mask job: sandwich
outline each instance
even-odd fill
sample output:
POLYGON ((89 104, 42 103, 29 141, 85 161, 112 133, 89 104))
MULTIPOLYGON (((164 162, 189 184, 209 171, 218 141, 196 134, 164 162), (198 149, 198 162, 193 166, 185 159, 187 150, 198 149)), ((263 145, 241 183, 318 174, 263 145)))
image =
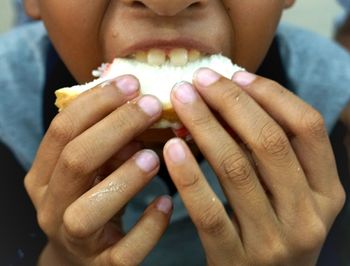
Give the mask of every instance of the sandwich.
MULTIPOLYGON (((189 138, 189 134, 182 125, 172 107, 170 96, 171 91, 174 85, 179 82, 186 81, 191 83, 193 78, 195 71, 202 67, 208 67, 230 79, 235 72, 243 70, 242 68, 232 63, 230 59, 219 54, 207 56, 202 56, 198 53, 188 58, 186 64, 163 59, 161 63, 151 63, 147 61, 147 58, 143 58, 138 55, 138 58, 117 58, 111 63, 107 64, 103 64, 96 70, 91 73, 97 78, 86 84, 63 88, 56 91, 56 106, 61 110, 63 109, 81 93, 102 84, 107 83, 119 76, 127 74, 131 74, 138 78, 140 85, 140 93, 144 95, 148 94, 156 96, 161 102, 163 107, 163 111, 160 120, 155 123, 151 128, 160 129, 171 128, 177 137, 189 138)), ((187 56, 191 55, 188 52, 187 56)), ((192 51, 194 54, 196 51, 192 51)))

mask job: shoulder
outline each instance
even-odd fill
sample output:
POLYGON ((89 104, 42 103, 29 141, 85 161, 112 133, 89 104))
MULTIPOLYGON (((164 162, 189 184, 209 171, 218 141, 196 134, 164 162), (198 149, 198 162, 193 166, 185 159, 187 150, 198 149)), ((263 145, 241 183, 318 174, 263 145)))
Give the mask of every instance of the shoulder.
POLYGON ((283 66, 284 66, 290 86, 294 89, 299 96, 312 105, 322 113, 325 119, 328 129, 331 130, 339 117, 341 112, 350 100, 350 92, 349 88, 350 80, 350 53, 331 40, 314 33, 289 24, 281 24, 278 30, 277 35, 283 66))
POLYGON ((24 67, 27 62, 31 63, 36 60, 41 60, 46 53, 49 42, 45 28, 41 22, 34 22, 32 23, 28 23, 22 26, 15 27, 11 30, 1 35, 0 36, 0 55, 1 61, 2 68, 4 64, 9 64, 13 62, 18 62, 24 67))
POLYGON ((50 44, 45 28, 41 22, 34 22, 32 23, 28 23, 22 26, 15 27, 10 31, 4 34, 0 35, 0 84, 4 86, 0 91, 4 91, 4 87, 9 84, 20 86, 25 84, 37 86, 44 82, 46 55, 50 44))
POLYGON ((313 72, 316 74, 324 72, 330 72, 326 77, 328 79, 337 79, 340 77, 350 77, 350 54, 333 40, 323 37, 313 32, 288 24, 281 24, 277 32, 277 36, 279 41, 281 54, 284 63, 293 68, 294 71, 302 71, 313 72), (303 62, 308 64, 306 65, 299 65, 303 62))
POLYGON ((41 117, 42 92, 45 82, 47 53, 50 43, 43 25, 39 22, 33 22, 14 28, 10 31, 0 36, 0 137, 0 141, 6 144, 15 154, 20 161, 27 166, 29 165, 36 148, 38 140, 42 132, 41 117))
POLYGON ((41 42, 45 38, 47 38, 47 34, 44 26, 42 22, 31 22, 24 25, 14 27, 10 30, 0 35, 0 49, 1 47, 0 53, 3 57, 6 51, 11 51, 15 50, 23 45, 17 41, 28 41, 28 48, 33 48, 31 44, 41 42))
POLYGON ((350 0, 338 0, 338 1, 344 8, 345 9, 349 11, 350 11, 350 0))

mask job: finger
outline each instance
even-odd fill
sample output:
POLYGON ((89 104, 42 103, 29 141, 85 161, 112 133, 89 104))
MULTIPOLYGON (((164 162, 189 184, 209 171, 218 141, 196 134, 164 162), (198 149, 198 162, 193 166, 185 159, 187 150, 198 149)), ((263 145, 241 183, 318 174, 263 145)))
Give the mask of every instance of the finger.
POLYGON ((191 85, 183 82, 182 86, 176 86, 173 91, 172 96, 172 103, 179 117, 189 131, 201 151, 213 168, 218 177, 229 202, 233 208, 243 232, 248 232, 252 230, 251 228, 258 228, 257 223, 273 224, 271 220, 274 216, 274 212, 267 196, 252 166, 247 158, 233 138, 226 132, 215 118, 205 103, 204 103, 191 85), (185 98, 192 95, 192 99, 189 100, 185 98), (255 219, 259 216, 259 220, 255 219))
POLYGON ((318 192, 332 193, 334 188, 338 188, 339 182, 336 173, 335 161, 323 119, 318 112, 295 95, 276 83, 266 79, 244 72, 234 75, 233 80, 238 84, 266 110, 286 131, 290 132, 293 146, 305 172, 311 187, 318 192))
POLYGON ((126 102, 132 99, 138 95, 139 84, 137 80, 131 76, 127 75, 118 78, 110 84, 97 87, 83 93, 63 110, 55 117, 42 141, 33 164, 30 182, 38 186, 47 185, 55 165, 63 149, 69 142, 88 128, 99 121, 114 110, 126 102))
POLYGON ((165 231, 169 223, 173 205, 170 197, 166 196, 162 196, 152 203, 146 210, 138 222, 131 230, 128 234, 115 245, 108 249, 99 256, 97 258, 98 265, 140 265, 146 257, 156 245, 165 231))
POLYGON ((96 171, 94 185, 95 185, 101 181, 113 172, 129 159, 137 152, 141 150, 142 146, 141 143, 132 141, 133 142, 131 142, 125 146, 108 160, 103 166, 96 171))
POLYGON ((64 226, 67 233, 72 237, 80 239, 88 238, 100 229, 117 213, 150 181, 159 169, 159 159, 153 151, 145 150, 138 153, 113 173, 83 195, 66 209, 64 216, 64 226))
POLYGON ((124 146, 155 122, 160 116, 162 107, 159 101, 153 96, 144 96, 135 103, 127 103, 87 130, 68 144, 63 151, 58 162, 48 188, 51 197, 55 200, 60 199, 62 207, 67 206, 90 188, 94 178, 93 174, 99 168, 124 146), (69 183, 69 186, 64 185, 69 183))
POLYGON ((213 254, 220 266, 219 259, 225 257, 229 254, 235 254, 241 251, 240 240, 238 233, 232 223, 226 212, 224 207, 205 179, 195 159, 186 144, 181 139, 172 139, 165 144, 164 151, 164 159, 171 177, 188 211, 191 218, 197 229, 204 248, 207 254, 213 254))
POLYGON ((218 112, 243 141, 251 151, 257 164, 257 168, 267 187, 273 196, 275 208, 279 210, 294 209, 300 200, 304 200, 311 195, 307 181, 297 158, 286 134, 280 126, 244 91, 230 80, 222 77, 209 69, 200 69, 195 76, 195 83, 200 93, 205 100, 212 108, 218 112), (205 83, 209 76, 216 77, 217 81, 209 85, 205 83), (289 191, 298 191, 300 197, 297 197, 289 191))

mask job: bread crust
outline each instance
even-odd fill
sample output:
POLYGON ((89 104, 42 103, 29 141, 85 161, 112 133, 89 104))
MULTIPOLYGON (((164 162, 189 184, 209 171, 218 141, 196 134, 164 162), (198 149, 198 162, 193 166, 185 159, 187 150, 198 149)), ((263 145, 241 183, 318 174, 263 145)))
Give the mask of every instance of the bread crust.
MULTIPOLYGON (((79 93, 75 91, 69 89, 71 88, 62 88, 64 89, 60 89, 55 92, 56 98, 55 105, 58 107, 59 111, 60 111, 67 107, 72 101, 78 97, 80 93, 79 93)), ((178 123, 179 119, 176 113, 172 107, 173 106, 168 105, 164 106, 163 105, 163 110, 162 115, 159 119, 165 121, 171 124, 178 123)), ((160 125, 155 124, 154 128, 163 128, 165 127, 160 125)))

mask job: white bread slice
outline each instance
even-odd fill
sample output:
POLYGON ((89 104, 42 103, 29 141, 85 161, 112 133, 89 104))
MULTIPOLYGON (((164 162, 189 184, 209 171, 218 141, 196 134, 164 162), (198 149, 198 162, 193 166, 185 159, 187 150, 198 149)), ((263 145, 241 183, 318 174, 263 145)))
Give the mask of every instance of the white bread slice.
POLYGON ((243 70, 242 68, 232 63, 231 60, 221 55, 213 55, 203 57, 196 61, 187 63, 185 66, 174 66, 169 63, 159 66, 155 66, 132 59, 116 58, 112 64, 103 65, 100 69, 102 72, 99 78, 83 85, 78 85, 60 89, 55 92, 57 98, 55 105, 61 110, 65 107, 81 93, 94 87, 109 81, 121 75, 130 74, 138 78, 140 83, 140 90, 143 95, 149 94, 154 95, 162 102, 163 108, 163 114, 161 120, 153 126, 156 128, 179 127, 177 117, 172 108, 170 97, 171 90, 176 83, 183 81, 192 82, 194 72, 202 67, 206 67, 210 68, 230 79, 235 72, 243 70))

